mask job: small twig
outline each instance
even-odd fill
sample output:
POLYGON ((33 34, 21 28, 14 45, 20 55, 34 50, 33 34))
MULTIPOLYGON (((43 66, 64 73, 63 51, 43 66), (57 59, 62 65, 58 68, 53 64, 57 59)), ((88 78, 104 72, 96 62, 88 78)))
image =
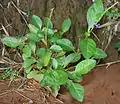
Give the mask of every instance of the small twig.
POLYGON ((95 67, 99 67, 106 66, 106 69, 111 65, 115 64, 120 63, 120 60, 116 60, 118 61, 109 62, 104 64, 100 64, 95 67))
POLYGON ((1 93, 0 96, 2 96, 12 92, 14 90, 8 90, 8 91, 1 93))
POLYGON ((3 25, 4 24, 1 24, 2 28, 7 36, 9 36, 8 32, 7 31, 3 25))
POLYGON ((13 4, 13 5, 17 10, 22 17, 26 24, 27 26, 28 24, 26 20, 22 14, 21 10, 15 5, 13 1, 10 2, 13 4))
MULTIPOLYGON (((13 23, 9 24, 6 26, 4 27, 6 28, 12 25, 12 24, 13 23)), ((3 28, 0 28, 0 30, 3 30, 3 28)))
POLYGON ((92 32, 92 33, 99 42, 100 42, 100 40, 94 32, 92 32))
POLYGON ((30 98, 24 95, 17 90, 12 90, 17 93, 23 97, 29 100, 32 100, 30 98))
POLYGON ((113 22, 108 22, 98 27, 100 28, 107 27, 111 25, 117 24, 119 21, 111 21, 113 22))

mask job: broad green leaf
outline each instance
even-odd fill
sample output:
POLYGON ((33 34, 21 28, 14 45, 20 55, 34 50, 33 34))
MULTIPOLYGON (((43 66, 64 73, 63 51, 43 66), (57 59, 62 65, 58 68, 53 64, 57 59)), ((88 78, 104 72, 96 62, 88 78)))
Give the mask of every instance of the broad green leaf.
POLYGON ((44 64, 43 65, 43 60, 39 59, 38 58, 37 62, 36 66, 37 64, 37 68, 42 69, 42 68, 44 64))
POLYGON ((46 49, 44 48, 39 48, 36 52, 37 56, 40 57, 44 56, 45 52, 46 54, 46 49))
POLYGON ((104 8, 103 4, 101 0, 96 0, 89 8, 87 14, 87 19, 88 27, 88 31, 89 31, 91 27, 92 29, 94 25, 95 25, 100 21, 104 14, 104 8))
POLYGON ((64 66, 65 68, 69 63, 73 63, 78 61, 80 58, 80 54, 74 53, 69 54, 65 59, 64 66))
POLYGON ((52 53, 50 52, 46 52, 43 57, 44 65, 45 66, 47 66, 48 65, 51 58, 52 53))
POLYGON ((29 24, 28 26, 31 33, 37 34, 37 33, 39 29, 34 26, 35 25, 29 24))
POLYGON ((29 44, 28 44, 32 52, 35 53, 36 47, 36 46, 35 42, 31 42, 33 41, 29 42, 29 44))
POLYGON ((95 54, 96 50, 96 44, 93 39, 87 38, 80 40, 80 49, 84 57, 85 58, 89 58, 93 56, 95 54))
POLYGON ((34 63, 37 61, 32 57, 24 59, 24 68, 28 68, 29 67, 34 63))
POLYGON ((32 70, 32 66, 31 66, 29 68, 28 66, 25 70, 27 74, 28 73, 32 70))
POLYGON ((44 24, 46 28, 52 29, 53 27, 53 25, 51 21, 47 16, 44 20, 44 24))
POLYGON ((44 37, 44 32, 43 32, 40 30, 38 30, 37 35, 40 39, 43 39, 44 37))
POLYGON ((23 56, 26 57, 31 57, 32 53, 31 48, 30 49, 29 45, 25 45, 25 46, 22 51, 23 51, 23 56))
POLYGON ((57 34, 55 34, 49 39, 50 43, 51 44, 55 44, 57 40, 61 39, 61 36, 57 34))
POLYGON ((51 50, 55 52, 60 52, 64 50, 58 45, 53 45, 50 47, 50 51, 51 50))
POLYGON ((33 33, 30 33, 26 34, 26 37, 31 41, 35 42, 39 42, 40 40, 40 38, 37 34, 33 33))
POLYGON ((68 72, 68 75, 69 79, 70 79, 75 82, 80 82, 84 79, 83 78, 82 76, 77 74, 73 71, 74 72, 68 72))
POLYGON ((48 69, 50 70, 45 70, 43 79, 40 83, 41 86, 58 86, 63 84, 66 83, 67 79, 68 81, 68 76, 67 72, 66 72, 63 70, 52 70, 48 69))
POLYGON ((9 36, 2 39, 3 44, 4 44, 9 47, 14 48, 20 45, 20 41, 14 37, 9 36))
POLYGON ((81 75, 86 74, 93 69, 96 65, 96 61, 92 59, 88 59, 84 60, 77 64, 76 69, 75 67, 75 72, 76 74, 80 74, 81 75))
POLYGON ((30 71, 32 72, 28 73, 27 78, 30 79, 32 78, 35 79, 35 80, 40 82, 43 78, 43 74, 40 74, 39 71, 30 71))
POLYGON ((64 66, 65 56, 64 55, 60 57, 59 57, 56 59, 58 63, 59 64, 57 65, 64 66))
POLYGON ((47 34, 50 39, 54 34, 54 31, 51 29, 47 29, 45 26, 42 31, 45 33, 43 34, 47 34))
POLYGON ((38 16, 34 15, 32 17, 32 24, 36 26, 37 28, 41 29, 42 25, 42 21, 38 16))
POLYGON ((64 21, 62 25, 62 34, 63 34, 68 31, 71 25, 71 21, 70 18, 68 18, 65 20, 64 21))
POLYGON ((52 64, 53 68, 56 69, 58 68, 58 63, 56 59, 54 58, 53 57, 52 64))
POLYGON ((71 41, 67 39, 59 39, 58 41, 57 39, 57 44, 61 46, 61 48, 65 51, 73 51, 74 49, 73 45, 71 41))
POLYGON ((73 83, 73 82, 68 80, 68 81, 65 85, 68 89, 70 92, 72 96, 72 97, 81 102, 83 101, 84 97, 84 87, 79 84, 73 83))
POLYGON ((107 55, 102 49, 97 48, 95 53, 93 57, 93 58, 98 59, 104 58, 108 56, 107 55))
POLYGON ((57 57, 61 57, 65 55, 66 52, 62 51, 58 53, 57 56, 57 57))

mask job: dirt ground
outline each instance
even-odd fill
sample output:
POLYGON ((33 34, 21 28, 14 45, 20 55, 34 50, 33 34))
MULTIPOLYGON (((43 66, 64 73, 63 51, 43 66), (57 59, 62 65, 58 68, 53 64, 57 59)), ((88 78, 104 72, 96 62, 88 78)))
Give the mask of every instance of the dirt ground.
POLYGON ((41 88, 38 83, 32 80, 27 81, 23 88, 22 89, 18 89, 18 88, 21 84, 22 79, 17 79, 12 83, 10 87, 8 87, 9 81, 7 80, 0 80, 0 104, 120 104, 120 64, 113 64, 115 65, 111 65, 107 68, 106 66, 98 67, 92 70, 91 72, 84 76, 84 80, 83 80, 82 84, 85 88, 85 98, 83 103, 78 102, 74 99, 73 99, 68 91, 64 88, 61 90, 57 98, 54 98, 53 96, 47 88, 41 88), (34 103, 29 103, 32 102, 34 103))

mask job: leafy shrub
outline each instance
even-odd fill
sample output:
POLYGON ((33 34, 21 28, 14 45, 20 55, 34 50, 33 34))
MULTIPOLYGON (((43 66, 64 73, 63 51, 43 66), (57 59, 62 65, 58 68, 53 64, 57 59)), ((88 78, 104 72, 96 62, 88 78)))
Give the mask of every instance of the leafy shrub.
POLYGON ((52 89, 53 93, 57 93, 59 90, 61 85, 63 85, 67 88, 68 88, 73 97, 74 98, 81 102, 83 101, 84 95, 84 87, 77 83, 82 81, 82 75, 86 74, 90 71, 96 66, 96 60, 94 59, 99 59, 103 58, 107 56, 105 52, 101 49, 100 49, 96 46, 96 42, 92 39, 90 37, 92 31, 95 25, 100 21, 103 16, 111 7, 106 10, 104 10, 104 8, 103 3, 99 0, 95 0, 97 1, 93 3, 88 10, 87 15, 88 31, 84 34, 85 38, 80 40, 79 49, 76 49, 79 51, 76 51, 74 46, 70 40, 69 39, 65 39, 62 35, 69 30, 71 25, 71 21, 68 17, 62 24, 61 29, 59 32, 55 32, 53 28, 53 25, 51 20, 53 9, 52 10, 49 18, 45 18, 43 23, 41 19, 38 16, 34 15, 32 17, 32 24, 28 25, 30 32, 26 35, 27 41, 23 39, 17 39, 14 37, 6 37, 2 39, 2 42, 6 45, 13 48, 18 47, 22 49, 22 55, 24 62, 24 66, 23 66, 25 69, 27 74, 27 78, 32 78, 38 81, 39 81, 41 86, 47 86, 52 89), (70 64, 75 63, 74 69, 71 70, 70 64), (81 59, 81 54, 84 58, 84 60, 80 61, 81 59))

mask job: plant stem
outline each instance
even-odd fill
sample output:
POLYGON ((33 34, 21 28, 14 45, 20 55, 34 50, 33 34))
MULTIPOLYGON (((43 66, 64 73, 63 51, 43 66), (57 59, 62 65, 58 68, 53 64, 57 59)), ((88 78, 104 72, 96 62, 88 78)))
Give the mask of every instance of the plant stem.
POLYGON ((47 26, 47 31, 45 35, 45 39, 47 48, 48 48, 48 36, 47 38, 48 32, 48 27, 50 23, 50 21, 52 17, 54 9, 55 8, 52 8, 50 13, 49 20, 47 26))

